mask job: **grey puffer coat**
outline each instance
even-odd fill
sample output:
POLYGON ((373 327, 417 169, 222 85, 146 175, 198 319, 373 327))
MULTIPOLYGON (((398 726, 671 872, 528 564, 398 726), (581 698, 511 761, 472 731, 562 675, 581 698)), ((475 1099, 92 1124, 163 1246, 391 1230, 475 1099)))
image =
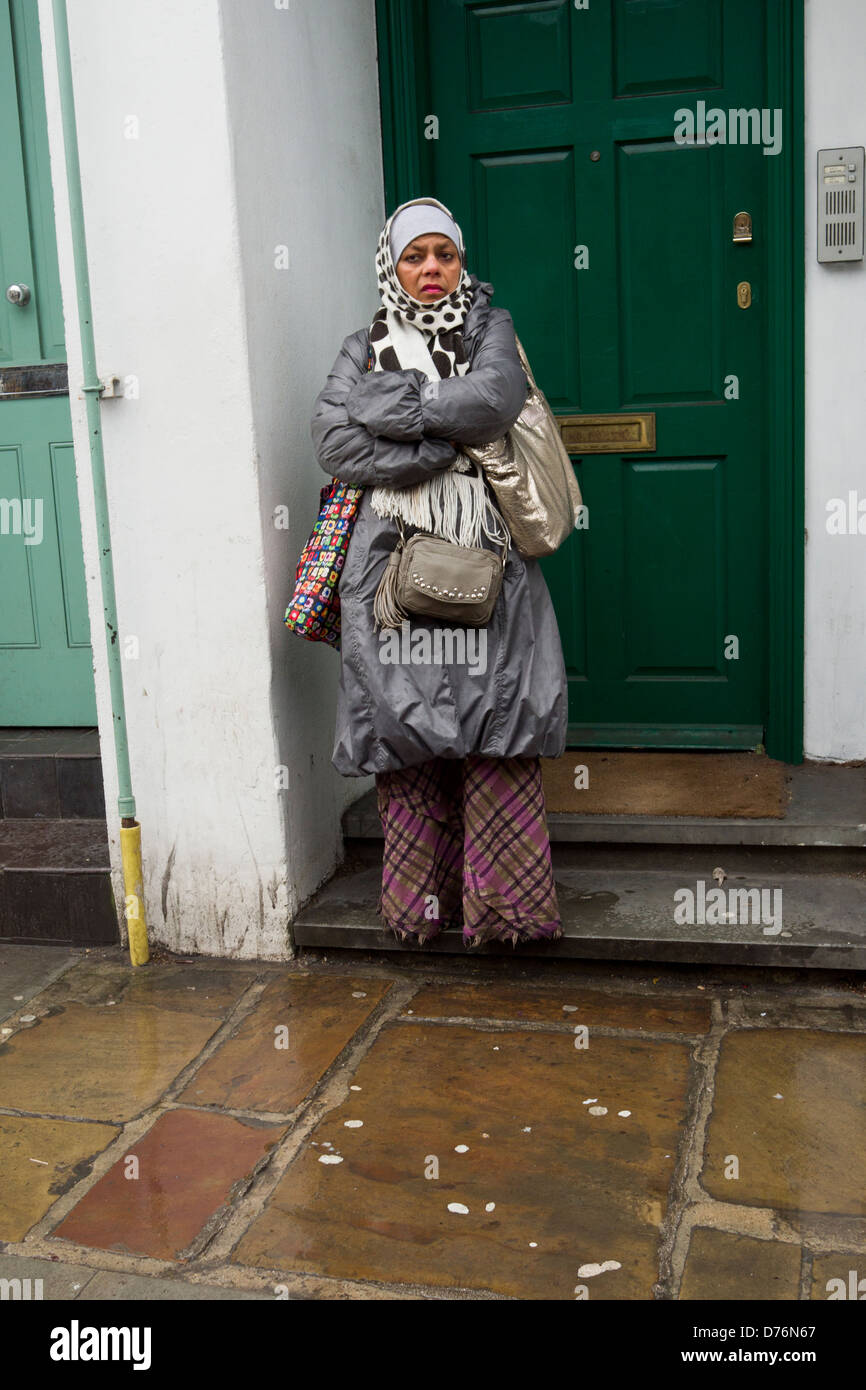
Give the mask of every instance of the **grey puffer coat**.
POLYGON ((400 486, 415 483, 452 463, 460 445, 477 446, 499 438, 517 419, 529 386, 516 349, 513 321, 507 310, 489 306, 494 286, 471 276, 476 292, 464 323, 464 344, 471 368, 465 375, 441 380, 435 393, 424 391, 429 382, 419 369, 366 373, 368 328, 347 336, 315 405, 311 429, 317 460, 328 475, 365 488, 339 583, 341 606, 341 664, 333 764, 342 775, 357 776, 409 767, 439 756, 461 758, 473 753, 494 757, 558 756, 564 751, 567 720, 567 684, 561 643, 550 596, 537 560, 524 558, 511 546, 499 597, 487 628, 467 637, 466 652, 431 631, 448 627, 445 620, 411 616, 409 630, 415 651, 423 657, 417 630, 426 627, 434 659, 411 665, 411 647, 399 629, 392 632, 389 649, 373 624, 373 600, 385 565, 399 538, 396 522, 378 517, 370 506, 370 489, 377 484, 400 486), (394 660, 394 643, 401 643, 402 660, 394 660))

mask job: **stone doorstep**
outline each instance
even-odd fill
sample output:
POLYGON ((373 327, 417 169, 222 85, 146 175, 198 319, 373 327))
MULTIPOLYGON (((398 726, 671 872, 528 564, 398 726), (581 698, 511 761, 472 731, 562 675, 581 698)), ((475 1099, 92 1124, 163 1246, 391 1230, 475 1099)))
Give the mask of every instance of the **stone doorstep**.
POLYGON ((63 945, 116 944, 119 938, 118 921, 110 877, 107 829, 105 820, 23 819, 0 819, 0 941, 59 943, 63 945))
MULTIPOLYGON (((556 879, 565 935, 554 943, 527 943, 516 948, 508 944, 477 947, 477 954, 533 955, 714 964, 736 964, 866 970, 866 876, 840 873, 740 872, 730 863, 721 889, 764 889, 768 917, 775 909, 774 890, 781 890, 782 919, 779 933, 765 934, 762 923, 742 922, 678 924, 674 919, 677 890, 690 889, 698 897, 698 880, 704 880, 706 894, 718 886, 712 878, 713 856, 707 856, 704 866, 629 869, 557 868, 556 879)), ((375 950, 440 952, 476 956, 464 946, 459 931, 449 930, 420 947, 404 946, 383 930, 375 910, 381 874, 378 864, 363 865, 333 878, 298 914, 292 927, 295 945, 375 950)), ((745 913, 737 898, 726 897, 726 909, 736 915, 745 913)))
MULTIPOLYGON (((834 764, 806 763, 787 767, 791 780, 791 797, 784 818, 726 818, 595 815, 584 816, 576 813, 551 812, 547 817, 551 842, 585 842, 823 847, 866 847, 866 768, 834 764)), ((382 831, 376 808, 375 788, 370 790, 349 806, 343 814, 343 832, 347 838, 382 840, 382 831)))
POLYGON ((82 945, 115 944, 119 941, 118 917, 110 879, 108 839, 98 733, 95 728, 0 728, 0 941, 34 944, 82 945))
POLYGON ((104 819, 106 814, 104 801, 103 780, 97 730, 83 729, 0 729, 0 818, 21 819, 104 819))

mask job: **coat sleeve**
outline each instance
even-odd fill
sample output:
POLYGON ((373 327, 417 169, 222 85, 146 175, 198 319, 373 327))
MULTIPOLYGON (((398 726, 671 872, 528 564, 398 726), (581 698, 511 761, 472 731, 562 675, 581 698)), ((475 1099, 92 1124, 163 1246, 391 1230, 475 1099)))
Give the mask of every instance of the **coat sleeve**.
POLYGON ((425 438, 447 440, 458 446, 479 447, 501 437, 518 418, 530 387, 518 354, 512 317, 506 309, 491 309, 483 339, 475 353, 470 371, 461 376, 428 383, 418 369, 380 373, 358 382, 346 403, 350 420, 363 425, 373 435, 395 439, 425 438))
MULTIPOLYGON (((364 333, 350 335, 346 338, 315 404, 311 424, 311 433, 317 460, 327 475, 356 486, 394 485, 401 486, 416 483, 451 465, 458 454, 453 445, 443 438, 426 437, 420 430, 420 407, 416 406, 417 420, 397 439, 375 435, 365 425, 350 421, 346 409, 346 401, 356 384, 366 377, 366 346, 364 333)), ((401 373, 386 373, 400 378, 401 373)))

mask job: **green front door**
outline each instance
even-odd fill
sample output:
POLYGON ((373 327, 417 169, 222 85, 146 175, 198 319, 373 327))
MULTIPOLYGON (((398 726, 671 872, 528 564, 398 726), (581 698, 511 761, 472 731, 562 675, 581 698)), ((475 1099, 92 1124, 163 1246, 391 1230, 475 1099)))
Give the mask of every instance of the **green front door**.
POLYGON ((393 60, 383 100, 384 140, 409 154, 390 163, 395 201, 431 191, 452 209, 466 234, 470 268, 496 286, 495 302, 509 308, 536 375, 557 415, 576 416, 569 445, 586 503, 588 525, 543 565, 558 616, 569 678, 571 741, 607 745, 751 747, 763 742, 768 721, 769 513, 767 405, 785 363, 768 359, 768 192, 780 152, 763 152, 783 130, 768 106, 767 0, 595 0, 580 8, 571 0, 505 4, 498 0, 435 0, 411 4, 398 21, 393 4, 380 0, 380 34, 405 25, 404 40, 413 51, 420 136, 415 145, 387 127, 398 120, 393 60), (712 126, 701 136, 701 103, 705 111, 756 111, 757 117, 712 126), (752 241, 734 240, 734 218, 743 211, 751 217, 752 241), (695 141, 684 144, 683 108, 696 116, 695 141), (622 448, 624 417, 642 417, 627 426, 641 448, 622 448))
POLYGON ((96 713, 75 470, 66 379, 64 335, 55 238, 37 7, 33 0, 0 0, 0 282, 0 726, 95 725, 96 713), (5 291, 12 285, 27 286, 27 302, 10 303, 5 291))

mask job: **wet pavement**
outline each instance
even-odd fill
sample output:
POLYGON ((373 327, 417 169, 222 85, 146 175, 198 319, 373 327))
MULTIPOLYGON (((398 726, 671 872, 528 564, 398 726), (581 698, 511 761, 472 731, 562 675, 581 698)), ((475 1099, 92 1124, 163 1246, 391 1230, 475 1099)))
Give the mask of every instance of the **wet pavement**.
POLYGON ((72 950, 3 946, 0 957, 0 1292, 15 1278, 47 1299, 245 1299, 816 1300, 866 1293, 866 983, 862 975, 739 967, 667 967, 513 957, 460 962, 445 958, 308 951, 285 966, 169 957, 134 971, 119 948, 72 950))

